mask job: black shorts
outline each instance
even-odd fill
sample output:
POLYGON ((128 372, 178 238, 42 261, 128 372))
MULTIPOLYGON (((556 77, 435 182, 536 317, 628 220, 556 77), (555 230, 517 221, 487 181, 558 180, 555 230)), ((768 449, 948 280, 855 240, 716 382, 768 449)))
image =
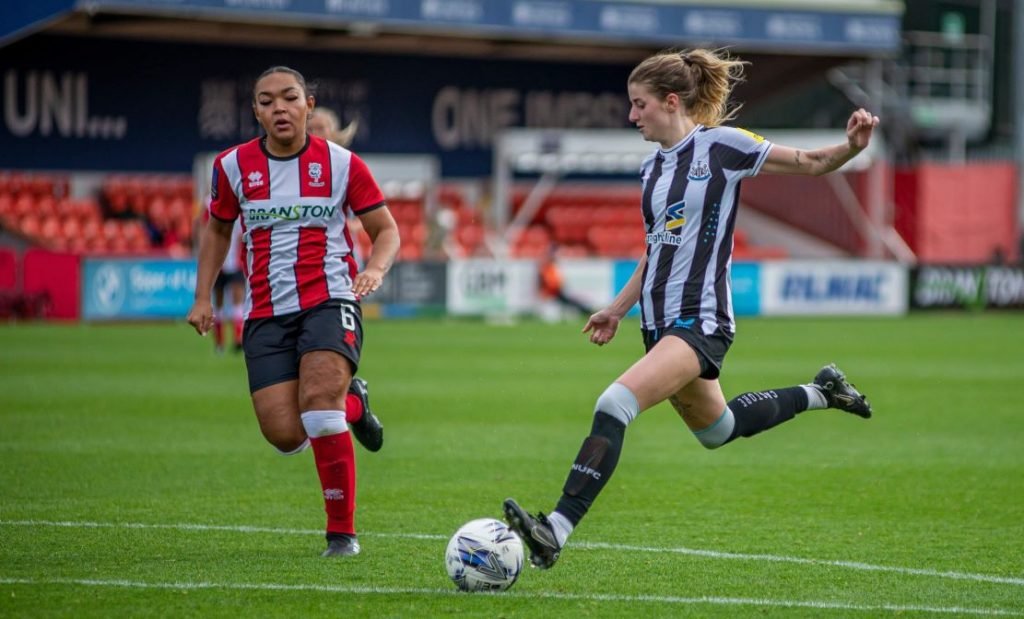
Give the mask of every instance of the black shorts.
POLYGON ((299 378, 299 361, 304 353, 320 350, 334 350, 349 360, 354 375, 359 365, 363 335, 361 308, 359 304, 351 301, 329 300, 312 308, 287 315, 256 319, 246 320, 243 341, 250 393, 271 385, 299 378))
POLYGON ((720 328, 709 335, 704 335, 699 326, 699 321, 694 329, 683 327, 674 327, 650 330, 642 329, 645 350, 649 352, 664 336, 669 335, 677 337, 686 342, 697 354, 701 370, 700 378, 712 380, 719 378, 724 359, 733 340, 733 334, 720 328))
POLYGON ((213 287, 214 291, 222 292, 228 285, 236 283, 244 283, 244 277, 241 271, 230 272, 220 271, 215 280, 213 287))

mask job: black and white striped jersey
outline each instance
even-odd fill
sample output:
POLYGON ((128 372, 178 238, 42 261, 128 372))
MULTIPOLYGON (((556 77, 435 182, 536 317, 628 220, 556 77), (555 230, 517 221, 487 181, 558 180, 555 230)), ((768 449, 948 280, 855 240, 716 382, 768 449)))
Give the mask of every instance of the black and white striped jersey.
POLYGON ((646 230, 647 262, 643 275, 640 303, 643 329, 684 327, 710 334, 720 327, 731 333, 735 331, 730 282, 734 227, 741 179, 758 174, 772 144, 756 134, 732 127, 698 127, 671 149, 658 149, 644 160, 641 167, 643 216, 646 230))

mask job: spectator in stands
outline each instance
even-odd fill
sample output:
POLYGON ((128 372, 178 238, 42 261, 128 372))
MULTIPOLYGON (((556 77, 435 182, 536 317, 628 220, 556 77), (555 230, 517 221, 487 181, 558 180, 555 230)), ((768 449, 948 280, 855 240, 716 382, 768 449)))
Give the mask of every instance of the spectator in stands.
POLYGON ((647 249, 629 280, 610 305, 592 315, 582 331, 599 347, 611 341, 628 309, 640 301, 642 336, 647 353, 620 376, 597 399, 591 430, 571 467, 560 498, 551 516, 531 515, 510 498, 504 502, 505 516, 530 550, 532 564, 545 569, 553 566, 573 529, 578 525, 616 469, 627 426, 642 412, 667 399, 703 446, 713 450, 738 438, 753 436, 810 409, 836 408, 867 419, 872 413, 868 402, 833 364, 823 367, 810 383, 740 395, 727 403, 718 379, 735 331, 729 281, 733 230, 741 179, 760 173, 819 175, 835 171, 867 146, 879 119, 862 109, 853 112, 847 123, 847 142, 819 149, 802 150, 774 144, 753 133, 722 125, 735 116, 727 104, 733 85, 742 78, 745 63, 718 51, 698 50, 659 53, 639 63, 627 80, 631 119, 644 139, 659 145, 641 165, 642 198, 640 207, 645 221, 647 249))
POLYGON ((234 219, 244 217, 246 247, 249 257, 247 312, 243 342, 253 406, 264 437, 283 454, 295 454, 312 445, 327 513, 327 558, 359 553, 355 524, 355 462, 348 424, 359 441, 372 452, 382 447, 383 427, 369 408, 365 381, 353 378, 360 360, 362 337, 360 298, 378 290, 400 247, 397 226, 369 169, 358 156, 330 142, 307 134, 307 120, 315 105, 302 74, 288 67, 271 67, 258 78, 253 93, 253 112, 266 135, 224 151, 214 161, 209 222, 202 233, 194 304, 186 319, 203 336, 214 326, 210 290, 228 249, 234 219), (346 207, 357 214, 374 244, 365 266, 358 273, 351 256, 351 241, 343 232, 346 207))

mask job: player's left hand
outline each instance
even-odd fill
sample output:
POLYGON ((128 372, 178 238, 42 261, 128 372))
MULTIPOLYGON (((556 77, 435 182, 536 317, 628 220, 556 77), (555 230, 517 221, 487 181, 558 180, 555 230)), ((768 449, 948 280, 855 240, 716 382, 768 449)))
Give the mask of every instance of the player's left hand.
POLYGON ((847 132, 848 142, 851 148, 858 151, 863 150, 869 144, 873 130, 879 123, 879 118, 871 114, 864 109, 861 108, 852 113, 847 126, 847 132))
POLYGON ((371 267, 357 274, 353 283, 352 289, 355 294, 360 297, 366 296, 376 291, 382 284, 384 274, 381 270, 371 267))

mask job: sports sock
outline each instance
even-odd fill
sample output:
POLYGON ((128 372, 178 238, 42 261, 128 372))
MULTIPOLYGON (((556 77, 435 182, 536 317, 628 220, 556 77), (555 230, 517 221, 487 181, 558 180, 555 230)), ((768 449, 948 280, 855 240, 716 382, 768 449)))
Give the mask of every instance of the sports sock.
POLYGON ((800 386, 804 389, 808 399, 808 405, 806 410, 817 410, 830 408, 824 394, 820 388, 812 384, 800 386))
POLYGON ((560 547, 564 546, 566 541, 573 531, 574 526, 566 516, 557 511, 553 511, 548 517, 548 522, 551 526, 557 542, 560 547))
POLYGON ((215 346, 219 349, 222 349, 224 344, 223 323, 221 310, 215 310, 213 328, 215 346))
POLYGON ((557 504, 555 511, 565 517, 574 527, 583 518, 613 473, 621 452, 626 425, 617 419, 599 410, 595 414, 590 436, 585 439, 572 466, 563 488, 563 493, 557 504))
POLYGON ((354 423, 359 421, 362 417, 364 409, 362 401, 359 397, 352 393, 347 393, 345 401, 345 407, 346 421, 349 423, 354 423))
POLYGON ((798 413, 808 409, 808 396, 803 386, 797 386, 764 391, 743 393, 729 402, 728 407, 732 413, 736 423, 726 443, 740 436, 750 437, 791 419, 798 413))
POLYGON ((327 517, 327 533, 355 534, 354 517, 355 505, 356 477, 354 453, 351 436, 345 421, 345 412, 340 410, 308 411, 301 414, 302 422, 310 441, 314 453, 314 457, 321 484, 327 517))

